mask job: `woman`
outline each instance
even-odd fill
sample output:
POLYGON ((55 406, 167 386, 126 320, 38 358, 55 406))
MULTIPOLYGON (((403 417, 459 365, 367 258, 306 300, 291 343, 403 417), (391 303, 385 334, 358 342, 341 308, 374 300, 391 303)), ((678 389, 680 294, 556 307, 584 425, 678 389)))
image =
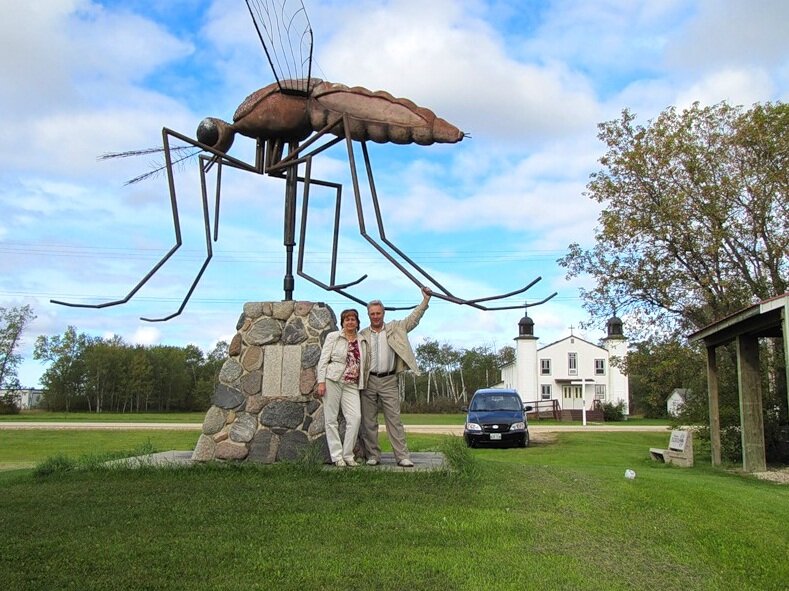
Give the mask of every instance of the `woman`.
POLYGON ((369 343, 358 335, 359 323, 358 312, 352 308, 342 311, 340 318, 341 330, 327 334, 318 364, 318 375, 317 396, 324 397, 324 413, 326 437, 332 462, 338 467, 357 466, 353 452, 356 442, 361 420, 360 400, 359 391, 364 388, 370 362, 369 343), (338 413, 341 407, 346 423, 344 442, 341 442, 338 425, 338 413))

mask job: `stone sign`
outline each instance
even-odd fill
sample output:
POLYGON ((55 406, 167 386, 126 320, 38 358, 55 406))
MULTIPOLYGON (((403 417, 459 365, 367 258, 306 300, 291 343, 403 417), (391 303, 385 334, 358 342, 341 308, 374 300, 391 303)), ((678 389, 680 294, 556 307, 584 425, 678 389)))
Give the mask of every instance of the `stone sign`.
POLYGON ((315 396, 317 388, 317 365, 325 335, 337 329, 336 318, 332 310, 324 303, 284 301, 246 303, 236 327, 237 331, 229 346, 228 357, 221 369, 210 408, 206 414, 200 436, 192 456, 195 461, 224 460, 243 460, 264 463, 295 460, 302 456, 311 445, 319 445, 321 455, 328 459, 324 428, 323 405, 315 396))
POLYGON ((694 456, 692 440, 692 433, 688 430, 673 430, 671 434, 668 449, 650 448, 650 455, 654 460, 683 467, 693 467, 694 463, 694 456))

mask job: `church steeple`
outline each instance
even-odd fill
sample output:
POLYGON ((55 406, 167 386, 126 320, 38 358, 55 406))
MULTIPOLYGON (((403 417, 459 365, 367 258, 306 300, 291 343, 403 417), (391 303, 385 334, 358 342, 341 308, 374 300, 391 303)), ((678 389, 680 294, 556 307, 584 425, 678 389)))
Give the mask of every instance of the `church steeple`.
POLYGON ((534 338, 534 322, 527 314, 518 322, 519 334, 519 338, 528 337, 534 338))
POLYGON ((621 339, 625 338, 623 332, 623 323, 621 319, 614 314, 607 322, 607 339, 621 339))
POLYGON ((515 339, 516 345, 516 358, 515 379, 512 385, 519 393, 522 400, 527 401, 537 400, 538 396, 537 391, 537 349, 538 339, 534 334, 534 322, 528 315, 528 303, 524 307, 524 315, 518 323, 518 335, 515 339))

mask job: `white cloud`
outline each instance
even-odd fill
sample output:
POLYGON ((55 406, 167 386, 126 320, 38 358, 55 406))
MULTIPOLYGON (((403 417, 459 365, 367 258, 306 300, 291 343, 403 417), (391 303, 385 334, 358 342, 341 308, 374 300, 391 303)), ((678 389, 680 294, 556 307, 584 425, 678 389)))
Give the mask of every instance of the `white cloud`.
POLYGON ((133 343, 145 346, 155 345, 159 343, 161 338, 161 334, 160 330, 154 327, 142 327, 135 331, 132 336, 131 339, 133 343))
POLYGON ((478 138, 491 143, 500 139, 528 144, 549 136, 570 133, 596 114, 596 104, 587 81, 560 62, 540 63, 521 63, 509 57, 501 37, 485 23, 462 9, 463 3, 431 2, 399 2, 366 11, 353 11, 333 34, 328 46, 321 49, 321 65, 339 82, 376 89, 382 88, 398 96, 405 96, 426 107, 478 138), (374 52, 359 52, 358 47, 376 47, 374 52), (415 26, 414 14, 419 14, 419 26, 415 26))
POLYGON ((192 52, 191 46, 178 40, 152 21, 127 12, 117 12, 87 1, 50 1, 33 3, 12 3, 5 12, 0 29, 0 74, 4 79, 15 80, 15 84, 4 85, 0 96, 4 107, 22 107, 31 115, 42 109, 61 111, 77 105, 100 105, 110 96, 116 101, 124 101, 123 89, 141 80, 166 62, 178 59, 192 52))
POLYGON ((705 76, 677 95, 674 104, 680 108, 689 108, 695 100, 704 105, 713 105, 725 100, 733 105, 742 105, 749 107, 754 103, 758 102, 765 96, 773 96, 775 88, 767 72, 760 69, 722 69, 705 76))
POLYGON ((757 64, 770 67, 786 65, 789 58, 789 39, 786 29, 789 18, 789 4, 782 0, 760 0, 756 2, 745 0, 703 0, 698 3, 696 11, 667 49, 667 61, 669 65, 701 72, 723 68, 728 69, 734 66, 745 67, 757 64))

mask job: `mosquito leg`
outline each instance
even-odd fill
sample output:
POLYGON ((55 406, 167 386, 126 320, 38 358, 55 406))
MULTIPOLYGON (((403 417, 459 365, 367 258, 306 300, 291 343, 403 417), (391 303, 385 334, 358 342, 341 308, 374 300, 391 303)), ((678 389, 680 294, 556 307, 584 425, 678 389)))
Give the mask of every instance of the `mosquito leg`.
POLYGON ((345 136, 349 160, 350 169, 356 206, 357 216, 360 233, 369 243, 416 285, 421 286, 421 282, 409 271, 380 246, 374 239, 367 234, 364 217, 358 178, 352 140, 348 123, 345 118, 345 136))
POLYGON ((341 291, 347 288, 357 284, 364 280, 368 275, 364 275, 355 281, 343 284, 336 284, 336 268, 339 232, 342 188, 341 184, 329 182, 311 178, 311 170, 312 156, 305 160, 305 176, 299 179, 304 185, 300 223, 297 266, 297 274, 328 291, 336 291, 358 303, 366 305, 363 301, 341 291), (309 192, 312 184, 318 185, 334 189, 336 194, 330 278, 330 284, 327 285, 306 273, 303 268, 307 227, 307 220, 309 205, 309 192))
POLYGON ((165 128, 162 132, 163 140, 163 149, 168 182, 175 238, 175 243, 172 247, 135 286, 123 299, 97 304, 84 304, 54 300, 49 300, 54 304, 72 307, 99 309, 127 303, 171 257, 182 244, 182 240, 176 194, 169 139, 170 130, 165 128))
MULTIPOLYGON (((357 170, 348 120, 344 116, 345 136, 355 200, 360 234, 383 256, 417 286, 421 287, 422 283, 419 279, 397 260, 393 257, 367 233, 365 223, 357 170)), ((486 309, 478 304, 457 299, 453 296, 418 265, 384 238, 388 245, 405 259, 411 266, 428 279, 436 284, 445 294, 437 293, 432 294, 442 299, 446 299, 455 303, 466 304, 481 309, 486 309)), ((362 142, 366 166, 373 193, 373 199, 380 232, 384 237, 382 222, 372 179, 370 162, 365 143, 362 142)))
POLYGON ((372 169, 366 142, 361 143, 371 195, 374 210, 379 234, 382 241, 406 261, 422 275, 436 286, 446 295, 450 297, 454 297, 450 292, 420 266, 416 263, 399 248, 387 239, 383 223, 383 218, 381 214, 379 201, 377 196, 372 169))
MULTIPOLYGON (((488 311, 520 309, 525 307, 522 305, 511 305, 509 306, 494 306, 484 308, 488 311)), ((532 307, 543 304, 552 299, 559 293, 555 292, 539 301, 526 304, 526 308, 532 307)), ((536 283, 539 279, 534 281, 527 287, 527 288, 536 283)), ((521 292, 525 290, 519 290, 521 292)), ((485 298, 486 300, 489 298, 485 298)))
MULTIPOLYGON (((297 264, 297 274, 325 290, 338 293, 362 306, 366 306, 367 302, 343 290, 358 284, 368 276, 365 274, 355 281, 339 285, 335 284, 341 207, 342 184, 311 178, 311 172, 312 156, 324 150, 324 146, 294 161, 294 165, 300 162, 305 163, 305 177, 298 179, 304 183, 300 229, 300 233, 298 249, 299 253, 297 264), (312 184, 334 189, 336 194, 332 249, 332 255, 330 277, 331 284, 328 285, 303 271, 307 225, 307 217, 309 209, 309 191, 312 184)), ((417 306, 408 307, 386 307, 388 311, 401 310, 410 310, 417 306)), ((340 140, 336 139, 331 141, 328 145, 334 145, 340 140)))
MULTIPOLYGON (((483 306, 480 302, 504 299, 524 292, 540 280, 539 277, 523 288, 504 294, 469 300, 456 297, 433 277, 386 237, 380 205, 378 201, 378 195, 375 189, 375 181, 366 142, 361 142, 367 176, 370 186, 370 193, 373 203, 373 207, 380 237, 383 242, 424 277, 435 284, 444 293, 434 292, 433 296, 453 303, 477 308, 481 310, 504 309, 515 309, 523 306, 518 306, 495 308, 483 306)), ((371 238, 367 234, 364 225, 364 219, 352 143, 348 139, 348 158, 351 164, 351 172, 356 200, 356 206, 359 217, 359 228, 362 235, 369 242, 407 277, 417 285, 421 287, 420 281, 371 238)), ((345 122, 346 138, 350 136, 347 119, 345 122)))
MULTIPOLYGON (((205 271, 213 255, 209 207, 207 194, 206 171, 214 164, 213 159, 201 154, 200 161, 201 197, 203 213, 206 248, 206 257, 198 273, 192 283, 180 306, 177 311, 165 317, 157 318, 153 318, 141 317, 141 320, 152 322, 163 322, 171 319, 181 314, 205 271)), ((221 174, 221 161, 219 161, 217 171, 217 177, 215 211, 215 224, 214 241, 218 235, 216 228, 216 220, 218 219, 219 207, 219 198, 221 174)))
MULTIPOLYGON (((213 239, 215 243, 218 239, 219 231, 219 221, 220 199, 221 178, 222 168, 222 162, 218 161, 215 186, 214 230, 213 239)), ((202 165, 200 170, 203 170, 202 165)))

